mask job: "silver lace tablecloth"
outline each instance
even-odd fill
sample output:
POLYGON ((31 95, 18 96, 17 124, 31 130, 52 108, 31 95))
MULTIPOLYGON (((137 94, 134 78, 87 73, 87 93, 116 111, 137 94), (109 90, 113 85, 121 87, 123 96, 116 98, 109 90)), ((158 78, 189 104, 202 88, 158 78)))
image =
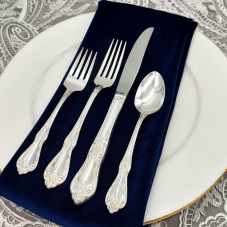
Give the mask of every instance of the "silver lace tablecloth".
MULTIPOLYGON (((95 11, 97 7, 98 1, 94 0, 0 0, 0 74, 15 54, 28 42, 37 35, 48 28, 62 21, 74 16, 95 11)), ((116 0, 119 2, 152 8, 192 18, 199 24, 197 29, 205 35, 217 45, 227 57, 227 0, 132 0, 116 0)), ((216 185, 204 196, 192 205, 178 213, 164 220, 151 224, 146 227, 222 227, 227 226, 227 172, 216 185)), ((30 212, 5 199, 0 197, 0 227, 52 227, 57 225, 41 218, 30 212)))

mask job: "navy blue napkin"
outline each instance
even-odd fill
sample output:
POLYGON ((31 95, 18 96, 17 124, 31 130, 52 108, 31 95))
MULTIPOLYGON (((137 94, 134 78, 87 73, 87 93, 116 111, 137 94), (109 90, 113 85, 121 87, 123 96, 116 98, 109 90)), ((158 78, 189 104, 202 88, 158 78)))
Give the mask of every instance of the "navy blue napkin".
POLYGON ((49 116, 65 91, 65 87, 61 84, 41 117, 13 157, 0 176, 0 195, 37 214, 44 218, 63 226, 90 227, 124 227, 129 226, 138 227, 143 225, 143 220, 147 202, 163 145, 168 126, 174 106, 192 36, 197 24, 190 19, 163 12, 131 5, 102 1, 88 30, 81 46, 98 52, 97 60, 89 82, 83 91, 73 93, 62 107, 50 131, 49 137, 44 144, 38 166, 33 172, 20 176, 16 168, 16 161, 22 153, 32 142, 36 134, 49 116), (107 154, 102 167, 97 191, 94 197, 86 203, 80 206, 74 206, 70 193, 70 183, 84 161, 88 151, 104 119, 116 89, 120 77, 119 75, 113 86, 102 91, 93 104, 83 125, 77 146, 73 151, 68 179, 61 185, 53 189, 47 189, 44 184, 43 173, 47 165, 61 148, 65 138, 72 128, 77 120, 94 87, 93 81, 104 58, 106 52, 113 38, 128 41, 122 65, 124 65, 131 48, 141 33, 148 27, 154 27, 154 31, 147 48, 141 67, 121 112, 114 130, 107 154), (139 133, 134 152, 131 171, 129 175, 128 186, 128 199, 126 207, 114 214, 110 214, 105 205, 105 195, 117 175, 119 164, 125 152, 135 125, 140 114, 134 106, 134 99, 137 88, 143 78, 151 71, 158 71, 163 76, 166 87, 166 96, 164 104, 160 111, 145 120, 139 133))

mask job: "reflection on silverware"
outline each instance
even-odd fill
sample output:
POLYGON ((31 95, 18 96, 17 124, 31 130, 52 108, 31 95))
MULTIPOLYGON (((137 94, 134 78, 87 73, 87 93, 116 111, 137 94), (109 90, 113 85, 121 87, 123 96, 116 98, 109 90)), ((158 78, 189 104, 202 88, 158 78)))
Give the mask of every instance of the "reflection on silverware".
POLYGON ((83 55, 83 47, 80 52, 70 70, 64 82, 64 86, 66 87, 66 90, 59 102, 50 116, 43 126, 36 135, 35 139, 31 145, 25 150, 19 158, 16 164, 19 174, 25 174, 32 171, 37 167, 42 147, 48 136, 51 127, 57 114, 65 100, 75 91, 82 91, 85 87, 91 74, 95 61, 97 53, 96 53, 91 63, 92 51, 86 61, 85 66, 84 64, 88 50, 83 55), (91 62, 90 67, 89 65, 90 61, 91 62))
POLYGON ((134 103, 136 108, 140 112, 140 116, 138 120, 133 133, 130 141, 124 156, 120 164, 118 174, 108 191, 105 200, 105 202, 110 213, 116 212, 121 209, 126 205, 127 199, 127 179, 131 168, 133 151, 136 141, 137 136, 141 125, 143 121, 147 116, 156 112, 162 107, 164 101, 165 95, 165 85, 162 76, 157 72, 151 72, 144 78, 139 86, 136 94, 134 103))
POLYGON ((140 67, 145 52, 149 41, 151 36, 153 32, 153 28, 148 28, 142 33, 136 41, 129 55, 126 63, 123 70, 122 75, 119 82, 116 93, 110 106, 104 121, 89 151, 85 161, 82 166, 77 173, 71 183, 70 188, 72 195, 72 197, 76 205, 79 205, 85 202, 92 197, 95 193, 97 187, 100 168, 104 158, 110 138, 111 133, 116 120, 123 105, 129 91, 136 77, 140 67))
POLYGON ((121 48, 122 44, 122 40, 118 47, 118 40, 117 40, 111 53, 112 46, 115 40, 113 40, 108 50, 94 82, 96 86, 93 91, 84 108, 79 118, 71 131, 65 140, 62 148, 59 152, 49 164, 45 170, 44 174, 45 184, 48 188, 53 188, 62 183, 66 180, 68 174, 70 163, 71 155, 74 148, 76 146, 80 131, 86 116, 94 100, 99 92, 104 88, 110 87, 114 82, 117 76, 124 54, 126 43, 124 45, 123 49, 121 48), (113 63, 111 69, 110 67, 111 63, 113 63), (121 50, 120 58, 119 56, 121 50))

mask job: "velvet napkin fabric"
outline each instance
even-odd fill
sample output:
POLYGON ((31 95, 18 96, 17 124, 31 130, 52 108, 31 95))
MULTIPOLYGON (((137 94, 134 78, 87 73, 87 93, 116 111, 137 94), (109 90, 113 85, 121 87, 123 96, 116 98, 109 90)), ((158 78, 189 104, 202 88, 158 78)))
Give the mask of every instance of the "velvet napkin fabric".
POLYGON ((34 171, 24 175, 19 175, 16 168, 16 161, 22 153, 33 141, 36 134, 43 125, 64 93, 65 87, 61 84, 43 114, 6 167, 0 177, 0 195, 48 220, 63 226, 90 227, 138 227, 143 225, 143 220, 147 202, 163 145, 168 126, 174 106, 192 36, 197 24, 190 19, 168 13, 126 4, 102 1, 88 30, 81 46, 98 52, 97 58, 92 75, 85 89, 81 92, 74 92, 63 105, 54 122, 48 138, 44 144, 38 166, 34 171), (83 205, 77 207, 72 201, 70 191, 70 183, 84 161, 91 145, 104 119, 113 97, 124 65, 131 49, 139 36, 147 27, 154 27, 154 31, 149 43, 139 72, 125 102, 113 132, 110 144, 100 174, 99 182, 95 196, 83 205), (85 120, 77 145, 73 151, 69 173, 66 181, 61 185, 53 189, 47 189, 44 184, 43 173, 47 165, 60 150, 66 137, 76 122, 95 86, 93 82, 110 44, 113 38, 128 41, 121 69, 115 82, 112 87, 103 90, 96 98, 85 120), (134 105, 134 99, 138 86, 143 78, 151 71, 158 71, 164 79, 166 87, 166 94, 163 107, 156 113, 148 117, 144 122, 140 130, 133 155, 132 166, 128 181, 128 198, 127 205, 121 210, 114 214, 110 214, 105 204, 105 197, 108 190, 117 175, 120 162, 125 152, 139 115, 134 105))

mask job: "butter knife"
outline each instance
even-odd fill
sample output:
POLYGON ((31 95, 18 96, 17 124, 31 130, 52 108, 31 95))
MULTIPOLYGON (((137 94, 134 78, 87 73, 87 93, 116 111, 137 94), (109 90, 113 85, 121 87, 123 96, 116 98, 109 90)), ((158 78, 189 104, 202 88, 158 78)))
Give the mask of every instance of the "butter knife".
POLYGON ((73 200, 76 205, 82 204, 91 198, 95 194, 98 182, 98 178, 100 170, 101 165, 104 159, 105 154, 109 143, 112 130, 118 116, 132 85, 138 73, 140 67, 148 44, 151 36, 153 32, 154 28, 150 27, 143 31, 136 41, 129 55, 123 70, 116 92, 108 111, 103 123, 92 145, 91 146, 85 161, 73 179, 71 183, 70 188, 73 200))

